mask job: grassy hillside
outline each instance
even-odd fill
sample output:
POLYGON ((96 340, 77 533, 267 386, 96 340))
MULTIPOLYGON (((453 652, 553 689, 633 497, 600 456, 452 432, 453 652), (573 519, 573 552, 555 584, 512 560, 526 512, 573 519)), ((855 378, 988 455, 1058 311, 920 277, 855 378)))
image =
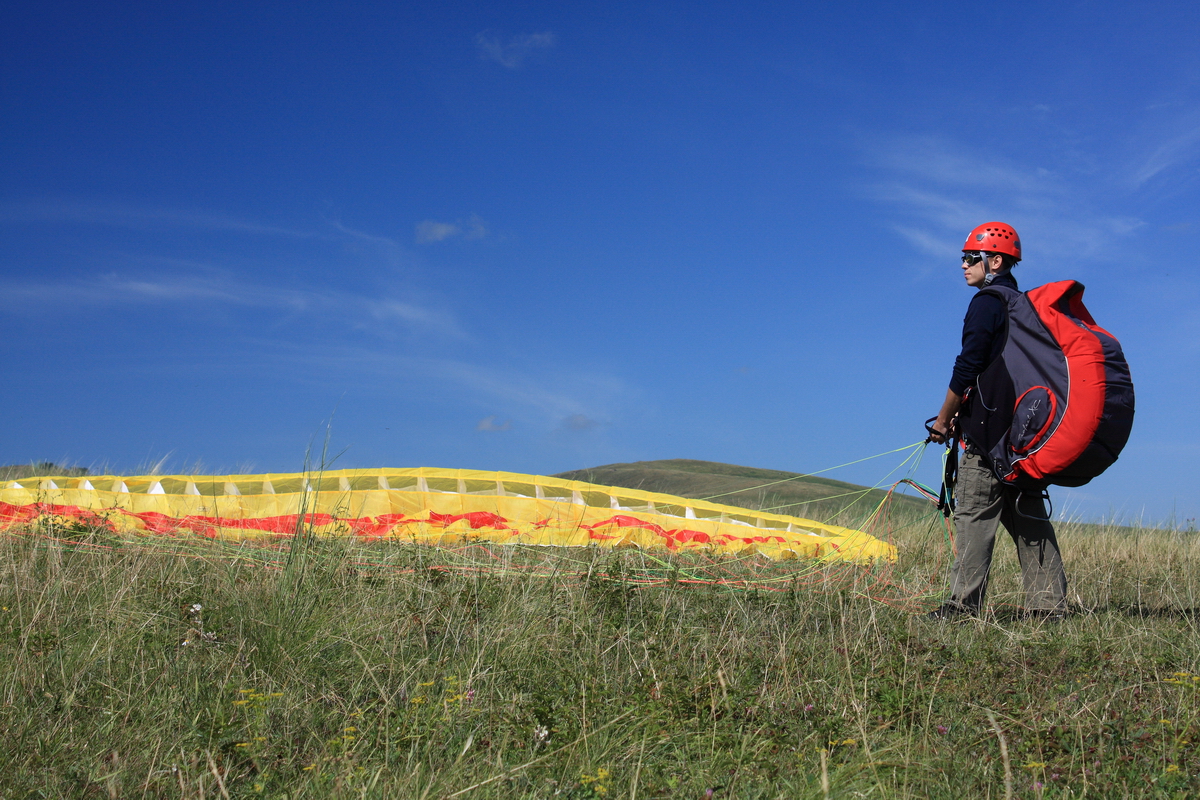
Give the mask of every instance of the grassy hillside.
POLYGON ((932 604, 945 578, 948 549, 939 528, 907 527, 897 566, 868 568, 654 553, 481 545, 447 549, 297 538, 281 549, 149 536, 130 541, 50 519, 0 538, 0 797, 403 798, 503 800, 702 798, 750 800, 856 798, 1180 798, 1200 795, 1200 538, 1168 531, 1086 532, 1065 524, 1059 533, 1071 580, 1073 616, 1058 626, 1020 618, 1020 577, 1011 546, 998 546, 987 619, 934 624, 911 612, 932 604))
MULTIPOLYGON (((766 510, 823 521, 832 521, 836 517, 851 524, 861 519, 884 498, 884 491, 841 481, 786 472, 695 460, 671 459, 667 460, 614 464, 562 473, 554 477, 703 499, 759 510, 766 510)), ((897 496, 895 508, 921 512, 929 511, 929 503, 923 499, 910 496, 897 496)))

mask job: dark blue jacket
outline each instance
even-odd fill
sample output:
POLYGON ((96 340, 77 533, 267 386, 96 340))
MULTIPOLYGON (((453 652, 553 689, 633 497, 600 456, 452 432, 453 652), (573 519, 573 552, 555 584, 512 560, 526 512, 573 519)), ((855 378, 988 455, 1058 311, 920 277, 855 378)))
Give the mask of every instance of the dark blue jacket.
MULTIPOLYGON (((980 373, 1001 354, 1005 343, 1003 335, 1007 324, 1007 312, 1004 300, 989 294, 977 294, 971 301, 964 319, 962 337, 962 350, 955 362, 949 388, 961 397, 972 384, 980 373)), ((992 285, 1003 286, 1018 290, 1017 283, 1009 271, 993 279, 992 285)))

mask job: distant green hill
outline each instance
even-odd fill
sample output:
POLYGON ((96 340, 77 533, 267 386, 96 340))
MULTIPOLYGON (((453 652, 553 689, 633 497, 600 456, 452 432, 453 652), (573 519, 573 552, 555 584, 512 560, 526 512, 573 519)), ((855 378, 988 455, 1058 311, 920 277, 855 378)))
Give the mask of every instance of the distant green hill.
MULTIPOLYGON (((759 510, 765 510, 829 522, 839 515, 843 523, 859 519, 876 506, 885 495, 884 491, 850 483, 794 473, 687 459, 665 460, 608 465, 562 473, 554 477, 701 499, 759 510)), ((926 514, 931 507, 925 499, 898 494, 894 499, 900 509, 926 514)))

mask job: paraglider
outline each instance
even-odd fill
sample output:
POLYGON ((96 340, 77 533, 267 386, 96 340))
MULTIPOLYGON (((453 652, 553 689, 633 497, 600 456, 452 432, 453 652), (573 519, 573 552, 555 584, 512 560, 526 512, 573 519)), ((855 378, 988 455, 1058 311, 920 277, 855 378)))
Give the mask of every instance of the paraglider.
POLYGON ((865 563, 896 560, 896 548, 863 532, 811 520, 670 495, 541 476, 473 470, 414 468, 279 474, 211 476, 43 476, 6 481, 0 488, 0 531, 50 518, 78 522, 126 534, 179 536, 193 535, 226 540, 285 538, 304 529, 318 535, 439 545, 476 541, 526 545, 622 547, 759 554, 778 560, 802 558, 865 563))

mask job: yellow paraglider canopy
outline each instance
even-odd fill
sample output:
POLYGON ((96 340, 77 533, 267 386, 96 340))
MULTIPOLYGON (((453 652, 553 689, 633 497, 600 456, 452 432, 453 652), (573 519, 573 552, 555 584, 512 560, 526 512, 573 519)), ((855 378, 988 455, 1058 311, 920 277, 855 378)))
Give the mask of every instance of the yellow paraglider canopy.
POLYGON ((896 547, 860 531, 806 519, 651 492, 507 472, 416 468, 225 476, 43 476, 5 482, 0 488, 0 531, 48 517, 104 526, 114 531, 155 535, 195 535, 225 539, 287 537, 302 529, 323 535, 447 545, 470 541, 557 546, 636 547, 677 551, 696 549, 734 553, 757 552, 776 560, 811 558, 862 563, 896 560, 896 547))

